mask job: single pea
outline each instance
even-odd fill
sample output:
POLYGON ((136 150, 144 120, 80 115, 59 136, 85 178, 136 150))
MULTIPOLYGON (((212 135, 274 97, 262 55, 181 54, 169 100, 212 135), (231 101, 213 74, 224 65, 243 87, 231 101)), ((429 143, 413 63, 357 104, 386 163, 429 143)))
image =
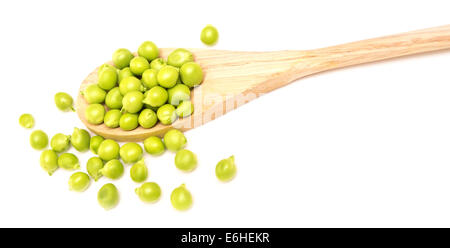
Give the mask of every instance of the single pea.
POLYGON ((75 111, 72 105, 73 105, 73 98, 68 94, 63 92, 59 92, 55 94, 54 99, 56 105, 59 110, 64 111, 68 111, 70 110, 75 111))
POLYGON ((101 75, 100 74, 103 70, 103 69, 107 68, 116 69, 115 67, 109 64, 106 63, 102 65, 98 68, 97 75, 101 75))
POLYGON ((178 210, 183 211, 188 210, 192 205, 193 201, 191 193, 186 188, 185 184, 182 184, 181 186, 173 190, 171 194, 171 202, 173 207, 178 210))
POLYGON ((124 171, 124 167, 122 163, 117 159, 113 159, 107 162, 106 162, 102 169, 99 170, 100 173, 104 176, 111 179, 117 179, 121 177, 123 175, 124 171))
POLYGON ((30 136, 30 144, 33 148, 37 150, 41 150, 45 148, 47 146, 48 142, 48 137, 46 133, 41 130, 36 130, 32 132, 30 136))
POLYGON ((90 149, 92 153, 97 154, 98 150, 98 149, 100 145, 104 140, 105 139, 101 136, 98 135, 91 137, 90 142, 90 149))
POLYGON ((142 182, 146 180, 148 176, 148 170, 146 165, 145 164, 144 159, 141 159, 131 167, 130 172, 130 176, 132 180, 139 183, 140 182, 142 182))
POLYGON ((192 102, 190 101, 184 101, 176 108, 176 112, 177 116, 182 117, 182 118, 185 117, 190 116, 193 112, 194 110, 194 106, 192 102))
POLYGON ((152 107, 159 107, 163 105, 167 102, 168 98, 168 94, 167 90, 159 86, 156 86, 147 91, 146 95, 143 101, 143 103, 150 105, 152 107))
POLYGON ((210 25, 207 25, 206 27, 202 29, 200 37, 201 41, 205 44, 210 46, 215 44, 217 42, 219 35, 217 30, 214 26, 210 25))
POLYGON ((152 60, 150 64, 150 68, 155 70, 158 71, 163 67, 166 65, 167 65, 167 63, 164 59, 160 58, 155 58, 157 59, 152 60))
POLYGON ((194 87, 202 83, 203 77, 203 73, 201 68, 197 63, 193 62, 189 62, 185 64, 180 68, 180 73, 181 79, 183 83, 190 87, 194 87))
POLYGON ((58 161, 57 162, 59 167, 68 170, 75 170, 80 168, 79 160, 74 154, 70 153, 63 153, 58 157, 58 161))
POLYGON ((141 57, 137 56, 139 57, 134 57, 130 62, 130 69, 133 74, 139 76, 141 76, 144 71, 150 68, 150 65, 148 61, 143 57, 141 57))
POLYGON ((162 106, 157 110, 157 116, 160 121, 163 125, 167 125, 171 124, 175 121, 177 117, 174 106, 170 104, 166 104, 162 106))
POLYGON ((142 57, 143 57, 149 61, 151 61, 155 59, 159 56, 159 50, 158 48, 153 42, 149 41, 145 41, 139 46, 138 51, 138 55, 142 57))
POLYGON ((164 136, 164 143, 168 150, 176 152, 177 151, 185 147, 187 140, 183 133, 180 131, 176 129, 170 129, 164 136))
POLYGON ((120 110, 116 109, 110 109, 105 115, 104 120, 104 124, 108 127, 112 128, 116 128, 119 127, 120 117, 121 119, 122 114, 120 110))
POLYGON ((143 143, 144 143, 144 148, 146 151, 148 153, 152 155, 160 155, 165 152, 165 148, 164 144, 160 138, 155 136, 151 136, 147 138, 146 138, 143 143))
POLYGON ((161 86, 165 88, 172 88, 177 82, 179 76, 179 72, 177 68, 173 66, 167 65, 160 69, 157 74, 157 80, 160 86, 161 86))
POLYGON ((149 203, 153 203, 159 200, 161 195, 161 189, 157 183, 153 182, 148 182, 144 183, 139 187, 135 189, 135 191, 139 198, 144 202, 149 203))
POLYGON ((175 160, 175 164, 177 168, 183 171, 188 172, 189 172, 195 169, 197 165, 197 159, 196 155, 192 152, 186 149, 181 149, 176 153, 175 160))
POLYGON ((169 89, 168 90, 168 103, 173 104, 171 105, 177 106, 183 101, 191 100, 190 99, 190 92, 191 94, 189 87, 183 84, 178 84, 173 87, 169 89))
POLYGON ((116 187, 111 183, 107 183, 98 191, 97 198, 99 205, 105 209, 105 210, 109 210, 115 207, 119 202, 119 193, 116 187))
POLYGON ((105 91, 96 84, 91 84, 87 86, 81 93, 85 99, 89 104, 99 103, 103 103, 105 101, 106 93, 105 91))
POLYGON ((118 80, 119 86, 121 82, 124 78, 134 76, 134 74, 132 73, 130 68, 128 67, 124 67, 126 68, 121 69, 118 74, 118 80))
POLYGON ((90 147, 90 136, 89 132, 83 129, 75 128, 71 136, 71 143, 72 145, 77 151, 82 152, 88 150, 90 147))
POLYGON ((142 158, 143 152, 141 146, 136 143, 130 142, 132 143, 127 143, 123 145, 120 149, 120 156, 124 163, 133 163, 138 161, 142 158))
POLYGON ((66 135, 61 133, 56 133, 52 138, 50 142, 50 145, 53 150, 58 153, 66 151, 70 146, 70 135, 66 135))
POLYGON ((102 173, 99 171, 103 168, 104 164, 101 158, 97 157, 91 157, 87 162, 86 168, 89 175, 96 181, 101 177, 102 177, 102 173))
POLYGON ((142 108, 143 107, 143 103, 144 97, 142 92, 138 91, 133 91, 129 92, 124 96, 122 101, 123 109, 129 113, 135 113, 139 112, 142 108))
POLYGON ((114 52, 112 56, 112 60, 114 64, 117 68, 121 69, 125 67, 129 66, 130 62, 134 56, 128 49, 123 48, 119 48, 114 52))
POLYGON ((194 61, 193 54, 189 51, 187 49, 181 48, 179 48, 170 53, 167 59, 167 64, 172 65, 170 66, 180 67, 184 64, 188 62, 194 61))
POLYGON ((59 168, 58 165, 58 157, 55 151, 48 149, 49 150, 45 150, 41 153, 40 160, 40 164, 41 168, 45 170, 50 176, 59 168))
POLYGON ((149 128, 153 127, 156 124, 158 119, 156 114, 153 110, 149 109, 145 109, 141 111, 138 118, 139 125, 143 127, 144 128, 149 128))
POLYGON ((110 68, 105 68, 99 73, 98 80, 98 86, 103 89, 105 90, 109 90, 115 87, 117 84, 118 77, 116 69, 110 68))
POLYGON ((33 127, 35 122, 33 116, 30 114, 25 113, 27 114, 22 114, 19 118, 19 124, 23 127, 29 129, 33 127))
POLYGON ((229 157, 229 158, 221 160, 216 166, 215 173, 216 173, 216 177, 221 181, 226 182, 231 180, 235 177, 237 169, 235 164, 234 157, 234 156, 229 157))
POLYGON ((103 123, 105 113, 105 109, 103 105, 97 103, 95 104, 90 104, 86 107, 85 112, 85 117, 88 122, 88 123, 96 125, 103 123))
POLYGON ((82 172, 75 172, 70 176, 68 184, 69 184, 69 190, 75 191, 78 192, 82 192, 86 190, 89 187, 90 183, 90 179, 88 175, 86 173, 82 172))
POLYGON ((149 89, 158 85, 157 77, 158 71, 154 69, 148 69, 143 72, 141 80, 143 85, 149 89))
POLYGON ((137 114, 125 113, 120 118, 119 125, 122 130, 129 131, 134 129, 138 127, 138 116, 137 114))
POLYGON ((121 109, 123 105, 122 104, 123 97, 121 93, 120 92, 120 88, 118 87, 116 87, 112 89, 106 94, 105 100, 105 104, 108 108, 113 109, 121 109))
POLYGON ((126 95, 126 93, 133 91, 144 91, 144 87, 139 79, 133 76, 131 76, 122 80, 122 81, 119 86, 119 89, 122 96, 126 95))
POLYGON ((110 161, 110 160, 119 158, 119 152, 120 148, 119 144, 115 141, 110 139, 105 139, 100 145, 97 152, 99 157, 105 161, 110 161))

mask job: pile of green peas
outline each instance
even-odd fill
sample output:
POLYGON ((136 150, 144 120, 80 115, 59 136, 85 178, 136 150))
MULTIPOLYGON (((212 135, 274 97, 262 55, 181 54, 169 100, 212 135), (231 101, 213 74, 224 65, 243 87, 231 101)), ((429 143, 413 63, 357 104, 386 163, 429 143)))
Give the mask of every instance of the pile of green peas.
POLYGON ((151 41, 145 41, 139 46, 136 56, 127 49, 123 48, 117 49, 112 56, 112 64, 105 64, 99 67, 97 83, 88 85, 81 93, 89 105, 85 108, 85 117, 88 122, 95 125, 104 124, 110 128, 120 128, 126 131, 133 130, 138 127, 151 128, 159 122, 165 125, 172 124, 176 119, 190 116, 194 110, 194 106, 191 100, 191 89, 201 84, 203 80, 203 72, 201 66, 194 61, 193 53, 183 48, 176 49, 168 55, 167 59, 159 58, 159 48, 151 41))

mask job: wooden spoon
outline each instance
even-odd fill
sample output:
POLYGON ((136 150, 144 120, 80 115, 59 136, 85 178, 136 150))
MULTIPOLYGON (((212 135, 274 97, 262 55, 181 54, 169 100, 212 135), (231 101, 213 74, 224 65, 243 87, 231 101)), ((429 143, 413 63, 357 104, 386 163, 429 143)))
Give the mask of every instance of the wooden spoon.
MULTIPOLYGON (((93 132, 104 137, 120 141, 141 141, 152 135, 163 136, 170 128, 175 128, 185 131, 197 127, 226 113, 263 94, 286 85, 300 78, 316 73, 343 67, 403 56, 450 48, 450 25, 426 29, 395 35, 313 50, 295 51, 255 52, 228 51, 204 49, 189 49, 195 55, 195 61, 200 64, 204 72, 204 82, 192 91, 192 100, 194 104, 194 112, 192 116, 178 119, 171 125, 158 124, 152 128, 146 129, 140 127, 131 131, 124 131, 119 128, 109 128, 104 125, 92 125, 87 122, 84 113, 87 103, 79 93, 76 104, 77 113, 84 124, 93 132)), ((97 75, 98 67, 81 83, 80 93, 89 84, 97 82, 97 75)), ((166 57, 174 49, 164 48, 160 50, 161 57, 166 57)))

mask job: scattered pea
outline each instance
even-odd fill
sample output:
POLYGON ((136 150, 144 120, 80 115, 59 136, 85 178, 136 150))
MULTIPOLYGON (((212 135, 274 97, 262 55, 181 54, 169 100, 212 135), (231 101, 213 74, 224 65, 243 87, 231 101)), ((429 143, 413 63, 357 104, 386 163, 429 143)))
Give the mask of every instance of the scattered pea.
POLYGON ((50 176, 58 169, 58 157, 55 151, 48 149, 49 150, 45 150, 41 153, 40 160, 40 164, 41 168, 45 170, 50 176))
POLYGON ((53 150, 58 153, 66 151, 70 146, 70 137, 71 136, 60 133, 56 133, 52 138, 50 142, 50 145, 53 150))
POLYGON ((104 140, 105 139, 101 136, 98 135, 91 137, 90 142, 90 150, 95 154, 97 154, 98 150, 98 149, 100 145, 104 140))
POLYGON ((120 148, 119 144, 115 141, 110 139, 105 139, 100 145, 97 152, 99 157, 105 161, 110 161, 110 160, 119 158, 119 152, 120 148))
POLYGON ((59 110, 64 111, 68 111, 70 110, 75 111, 72 105, 73 105, 73 98, 68 94, 63 92, 59 92, 55 94, 54 99, 56 105, 59 110))
POLYGON ((19 124, 23 127, 29 129, 31 129, 34 125, 35 122, 33 116, 30 114, 29 114, 25 113, 27 114, 22 114, 19 118, 19 124))
POLYGON ((148 182, 144 183, 139 187, 135 189, 135 191, 139 198, 144 202, 149 203, 153 203, 159 200, 161 196, 161 189, 157 183, 153 182, 148 182))
POLYGON ((71 143, 72 145, 77 151, 82 152, 88 150, 90 147, 90 134, 86 130, 77 128, 74 128, 74 130, 71 136, 71 143))
POLYGON ((187 190, 185 184, 182 184, 181 186, 173 190, 171 194, 171 203, 174 208, 180 211, 184 211, 189 209, 192 205, 193 201, 192 196, 189 190, 187 190))
POLYGON ((165 152, 165 148, 164 144, 160 138, 155 136, 153 136, 146 138, 144 141, 144 148, 146 152, 150 154, 155 156, 160 155, 165 152))
POLYGON ((103 168, 98 171, 104 176, 111 179, 117 179, 121 177, 123 175, 124 171, 124 167, 122 163, 117 159, 112 159, 104 164, 103 168))
POLYGON ((99 171, 103 168, 104 164, 102 160, 98 157, 91 157, 87 162, 86 168, 89 175, 96 181, 101 177, 102 177, 102 173, 99 171))
POLYGON ((78 159, 74 154, 70 153, 62 153, 58 158, 58 166, 61 168, 68 170, 75 170, 80 168, 79 160, 78 159))
POLYGON ((201 41, 205 44, 210 46, 215 44, 217 42, 218 38, 219 35, 217 30, 214 26, 210 25, 207 25, 206 27, 202 29, 200 37, 201 41))
POLYGON ((120 158, 122 159, 124 163, 133 163, 138 161, 142 158, 143 152, 141 146, 136 143, 131 142, 123 145, 120 149, 120 158))
POLYGON ((234 156, 229 157, 229 158, 221 160, 217 165, 215 170, 216 176, 220 181, 226 182, 231 180, 235 177, 237 169, 235 164, 234 157, 234 156))
POLYGON ((189 172, 195 169, 197 165, 197 159, 196 155, 192 152, 186 149, 181 149, 176 153, 175 160, 175 164, 177 168, 183 171, 188 172, 189 172))
POLYGON ((164 143, 168 150, 176 152, 177 151, 185 147, 187 140, 183 133, 180 131, 176 129, 170 129, 164 136, 164 143))
POLYGON ((70 176, 68 184, 69 184, 69 189, 73 191, 82 192, 86 190, 89 187, 90 183, 90 179, 88 175, 86 173, 82 172, 75 172, 70 176))
POLYGON ((98 191, 97 198, 98 202, 100 206, 107 210, 114 208, 119 202, 119 193, 116 187, 111 183, 107 183, 98 191))
POLYGON ((148 176, 148 170, 146 165, 145 164, 144 159, 141 159, 131 167, 130 172, 130 176, 132 180, 138 183, 142 182, 146 180, 148 176))
POLYGON ((30 144, 33 148, 37 150, 41 150, 45 148, 48 144, 48 137, 46 133, 41 130, 36 130, 32 132, 30 136, 30 144))

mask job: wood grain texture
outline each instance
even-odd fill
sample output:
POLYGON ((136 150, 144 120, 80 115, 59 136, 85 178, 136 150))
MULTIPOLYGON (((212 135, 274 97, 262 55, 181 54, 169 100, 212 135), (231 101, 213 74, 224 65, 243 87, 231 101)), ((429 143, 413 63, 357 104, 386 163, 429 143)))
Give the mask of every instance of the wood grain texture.
MULTIPOLYGON (((80 93, 77 98, 76 107, 78 115, 87 128, 99 135, 120 141, 141 141, 150 136, 154 135, 161 136, 171 128, 175 128, 185 131, 197 127, 222 115, 264 94, 288 84, 302 77, 324 71, 355 65, 415 54, 440 50, 450 48, 450 25, 432 28, 405 33, 313 50, 301 51, 251 52, 229 51, 202 49, 189 49, 195 55, 195 61, 200 64, 205 74, 203 83, 192 91, 192 98, 194 105, 194 114, 188 118, 179 119, 172 124, 166 126, 159 123, 151 129, 145 129, 141 127, 131 131, 124 131, 119 128, 111 129, 102 124, 96 125, 89 124, 84 117, 84 113, 87 103, 80 93)), ((97 82, 97 68, 82 82, 80 92, 89 84, 97 82)), ((163 49, 159 50, 162 57, 166 57, 173 49, 163 49)))

